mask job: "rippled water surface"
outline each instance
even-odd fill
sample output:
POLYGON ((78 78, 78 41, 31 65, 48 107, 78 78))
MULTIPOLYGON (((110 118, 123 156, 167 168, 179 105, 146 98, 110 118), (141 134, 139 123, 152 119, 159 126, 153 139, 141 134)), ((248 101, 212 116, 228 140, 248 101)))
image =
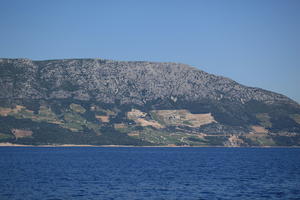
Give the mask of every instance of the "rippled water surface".
POLYGON ((44 199, 164 199, 300 199, 300 149, 294 148, 171 148, 109 148, 77 147, 55 148, 33 147, 0 147, 0 200, 21 199, 37 200, 44 199))

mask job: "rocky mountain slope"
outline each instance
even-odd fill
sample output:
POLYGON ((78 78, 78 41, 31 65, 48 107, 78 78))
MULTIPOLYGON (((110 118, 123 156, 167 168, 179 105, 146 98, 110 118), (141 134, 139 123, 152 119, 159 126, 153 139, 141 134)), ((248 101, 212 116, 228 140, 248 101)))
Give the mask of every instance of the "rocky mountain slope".
POLYGON ((0 142, 8 142, 26 144, 93 144, 98 145, 107 144, 142 145, 190 145, 205 146, 209 145, 226 146, 300 146, 300 105, 283 95, 257 88, 247 87, 227 78, 213 75, 184 64, 172 63, 138 62, 125 62, 97 59, 79 59, 34 61, 26 59, 0 59, 0 142))

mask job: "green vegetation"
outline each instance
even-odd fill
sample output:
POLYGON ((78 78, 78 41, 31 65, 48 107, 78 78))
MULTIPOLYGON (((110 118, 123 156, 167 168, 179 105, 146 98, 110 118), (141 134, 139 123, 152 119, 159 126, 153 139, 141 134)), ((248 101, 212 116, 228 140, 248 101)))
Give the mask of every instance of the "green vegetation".
POLYGON ((140 140, 151 142, 151 143, 163 145, 174 144, 181 141, 181 135, 179 134, 171 134, 167 132, 157 130, 147 127, 140 131, 139 132, 139 136, 136 138, 142 139, 140 140))
POLYGON ((81 127, 87 123, 84 122, 86 122, 84 118, 83 118, 79 115, 76 113, 72 113, 68 112, 64 114, 64 119, 65 123, 61 125, 62 127, 77 131, 83 130, 83 127, 81 127))
POLYGON ((259 120, 261 125, 266 128, 271 128, 272 126, 272 124, 270 120, 271 119, 269 115, 267 114, 269 113, 258 113, 260 114, 256 114, 256 118, 259 120))
POLYGON ((189 121, 183 121, 182 123, 185 125, 192 126, 194 125, 189 121))
MULTIPOLYGON (((198 129, 191 127, 187 128, 174 124, 168 125, 169 121, 174 119, 165 119, 157 113, 152 111, 148 111, 147 116, 142 119, 148 120, 152 118, 166 127, 141 126, 128 119, 126 113, 133 108, 127 107, 116 108, 112 106, 105 106, 86 103, 78 101, 73 102, 66 99, 66 101, 44 102, 39 103, 35 111, 30 110, 29 108, 21 104, 12 107, 0 108, 0 142, 15 142, 23 144, 104 144, 153 145, 175 145, 180 146, 184 145, 191 146, 222 146, 225 144, 235 144, 228 140, 230 138, 222 133, 216 134, 213 130, 218 131, 218 130, 230 132, 232 130, 237 130, 237 127, 231 127, 215 126, 211 125, 209 129, 210 133, 206 133, 208 128, 204 126, 198 129), (15 139, 12 133, 12 129, 30 130, 33 133, 31 137, 26 137, 15 139), (99 112, 110 117, 109 121, 104 123, 98 120, 96 116, 99 112)), ((253 146, 300 145, 300 138, 296 135, 289 135, 287 131, 287 135, 281 134, 273 135, 259 134, 239 136, 239 144, 246 146, 253 146)), ((289 121, 283 121, 287 118, 273 118, 267 113, 256 113, 255 118, 261 125, 267 128, 279 128, 283 126, 299 124, 300 114, 289 114, 289 121), (275 119, 280 126, 273 126, 275 119)), ((181 123, 190 126, 192 122, 185 118, 177 118, 175 120, 181 120, 181 123)))
POLYGON ((299 124, 300 124, 300 114, 291 114, 290 116, 293 120, 299 124))
POLYGON ((244 137, 244 139, 248 145, 253 146, 272 146, 276 145, 275 141, 273 140, 272 136, 268 135, 260 134, 262 135, 255 135, 251 136, 253 135, 246 136, 246 140, 244 137))
POLYGON ((152 143, 160 145, 174 145, 174 144, 178 146, 187 145, 193 146, 198 145, 206 145, 206 140, 202 139, 204 138, 200 138, 196 135, 193 135, 188 133, 180 132, 169 132, 165 130, 157 130, 150 127, 143 127, 143 129, 142 130, 131 132, 135 135, 131 137, 133 137, 152 143))
POLYGON ((0 133, 0 140, 1 142, 11 139, 15 138, 14 137, 13 135, 9 134, 0 133))
POLYGON ((132 126, 126 125, 125 124, 121 126, 121 127, 116 125, 114 126, 115 130, 116 130, 121 133, 129 133, 136 130, 136 126, 130 125, 132 126))
POLYGON ((25 118, 30 119, 34 121, 41 122, 47 122, 57 124, 61 123, 60 122, 60 121, 56 115, 51 111, 51 109, 45 106, 41 106, 39 110, 38 114, 34 114, 34 112, 25 108, 21 108, 19 111, 15 111, 8 114, 11 116, 13 116, 17 118, 17 119, 21 119, 25 118))
POLYGON ((276 145, 281 146, 299 146, 300 144, 300 135, 296 135, 294 136, 287 137, 285 136, 274 136, 272 137, 276 144, 276 145))
POLYGON ((38 115, 33 118, 37 121, 43 121, 51 123, 60 123, 58 118, 55 114, 55 113, 52 112, 51 109, 46 106, 41 106, 39 111, 38 115))
POLYGON ((68 129, 72 131, 83 131, 84 127, 88 127, 87 128, 92 130, 97 133, 99 133, 100 125, 86 120, 86 119, 76 112, 67 112, 63 114, 64 122, 60 126, 68 129))
POLYGON ((86 112, 86 109, 81 106, 82 105, 72 103, 71 105, 70 103, 70 109, 75 112, 81 113, 81 114, 86 112))
POLYGON ((205 136, 204 139, 206 140, 206 144, 208 145, 219 146, 223 146, 225 141, 227 141, 228 138, 224 136, 205 136))
POLYGON ((13 137, 1 140, 1 142, 9 142, 22 144, 35 145, 60 144, 81 144, 104 145, 109 145, 113 144, 118 145, 134 145, 138 146, 143 145, 152 145, 151 143, 130 137, 125 134, 117 132, 113 129, 101 129, 102 134, 98 134, 91 131, 84 132, 74 131, 64 128, 58 125, 44 122, 39 122, 33 121, 29 119, 17 119, 11 116, 5 117, 0 117, 0 133, 8 133, 14 128, 20 129, 31 130, 33 133, 32 137, 20 138, 16 141, 13 137))
POLYGON ((45 106, 40 106, 40 107, 37 114, 34 114, 34 112, 25 108, 20 106, 22 108, 18 109, 14 109, 7 115, 15 117, 17 119, 31 119, 32 121, 39 122, 45 122, 53 124, 57 124, 64 128, 68 129, 72 131, 83 131, 85 126, 86 127, 98 133, 99 133, 99 131, 100 125, 86 120, 85 117, 81 116, 81 114, 84 114, 86 110, 81 106, 78 104, 70 104, 70 110, 65 110, 59 115, 55 114, 49 107, 45 106))
POLYGON ((164 121, 163 117, 160 116, 155 113, 157 112, 151 111, 150 114, 153 120, 157 121, 158 123, 162 125, 166 125, 166 123, 164 121))
POLYGON ((257 139, 257 143, 261 146, 274 146, 275 144, 275 143, 271 136, 261 136, 263 137, 258 137, 257 139))

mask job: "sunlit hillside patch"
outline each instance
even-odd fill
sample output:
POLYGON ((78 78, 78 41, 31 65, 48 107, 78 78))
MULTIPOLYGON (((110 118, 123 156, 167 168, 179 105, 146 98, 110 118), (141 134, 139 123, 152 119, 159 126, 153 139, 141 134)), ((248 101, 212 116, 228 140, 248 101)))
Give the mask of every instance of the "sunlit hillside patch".
POLYGON ((268 133, 268 130, 261 126, 251 126, 252 130, 256 133, 261 133, 263 134, 266 133, 264 134, 268 133))
POLYGON ((106 123, 110 122, 109 116, 103 115, 95 115, 96 118, 101 122, 106 123))
POLYGON ((142 112, 140 110, 136 109, 132 109, 131 111, 127 113, 128 120, 129 119, 135 121, 135 123, 139 125, 144 127, 149 126, 151 126, 155 128, 164 128, 164 126, 158 122, 149 118, 148 113, 142 112))
POLYGON ((163 124, 175 126, 184 126, 195 127, 199 127, 203 125, 208 124, 215 122, 216 122, 214 118, 211 114, 212 113, 198 114, 193 114, 187 110, 155 110, 151 111, 151 116, 152 114, 153 118, 157 120, 163 124))

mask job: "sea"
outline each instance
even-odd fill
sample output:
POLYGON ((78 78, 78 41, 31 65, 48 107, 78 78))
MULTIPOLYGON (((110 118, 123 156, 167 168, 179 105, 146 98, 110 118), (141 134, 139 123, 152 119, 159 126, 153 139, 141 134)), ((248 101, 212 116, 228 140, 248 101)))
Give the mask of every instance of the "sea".
POLYGON ((160 147, 0 147, 0 200, 102 200, 111 199, 138 200, 147 199, 163 200, 184 199, 188 200, 213 199, 239 199, 243 200, 252 199, 300 199, 300 148, 217 148, 207 147, 203 148, 193 147, 168 148, 160 147))

